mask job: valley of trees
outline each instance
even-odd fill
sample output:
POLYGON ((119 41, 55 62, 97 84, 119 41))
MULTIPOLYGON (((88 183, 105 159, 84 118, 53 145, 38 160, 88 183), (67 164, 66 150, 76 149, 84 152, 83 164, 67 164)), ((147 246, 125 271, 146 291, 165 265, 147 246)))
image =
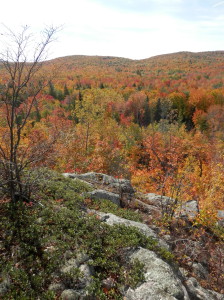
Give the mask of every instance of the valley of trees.
MULTIPOLYGON (((224 102, 223 69, 224 61, 223 52, 215 52, 193 53, 183 52, 174 54, 164 55, 137 61, 122 58, 73 56, 61 58, 45 62, 41 71, 49 80, 44 88, 38 92, 20 138, 20 159, 32 159, 35 151, 41 158, 32 160, 32 167, 44 165, 61 172, 83 172, 92 170, 106 173, 120 177, 129 177, 137 188, 145 192, 153 192, 184 200, 197 199, 201 209, 205 210, 211 218, 217 209, 224 209, 224 171, 223 167, 224 157, 224 102)), ((5 142, 7 127, 4 104, 0 106, 1 121, 1 145, 5 142)), ((26 117, 26 106, 21 99, 17 109, 16 120, 17 127, 21 125, 26 117)), ((1 87, 8 85, 8 79, 3 68, 1 66, 1 87)))
MULTIPOLYGON (((188 53, 187 52, 160 56, 140 61, 134 61, 121 58, 105 57, 92 57, 78 56, 61 58, 45 63, 43 73, 48 74, 57 70, 54 76, 36 98, 21 138, 21 142, 28 157, 37 143, 44 147, 51 141, 51 153, 46 153, 36 164, 44 164, 61 172, 82 172, 91 170, 108 173, 120 177, 130 177, 134 185, 146 192, 154 192, 186 200, 198 199, 201 207, 211 210, 223 208, 224 180, 223 162, 224 158, 224 103, 223 68, 224 60, 222 52, 188 53)), ((1 145, 5 136, 6 127, 4 106, 1 105, 1 145)), ((16 118, 17 125, 22 123, 25 117, 25 108, 21 100, 16 118)), ((1 67, 1 87, 9 83, 1 67)))

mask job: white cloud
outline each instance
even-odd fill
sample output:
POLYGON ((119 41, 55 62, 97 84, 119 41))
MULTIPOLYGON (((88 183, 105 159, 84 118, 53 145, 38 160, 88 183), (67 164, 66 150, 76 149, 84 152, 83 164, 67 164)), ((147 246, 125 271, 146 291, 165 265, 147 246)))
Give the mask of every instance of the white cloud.
POLYGON ((220 1, 220 2, 214 4, 213 7, 216 7, 224 5, 224 1, 220 1))

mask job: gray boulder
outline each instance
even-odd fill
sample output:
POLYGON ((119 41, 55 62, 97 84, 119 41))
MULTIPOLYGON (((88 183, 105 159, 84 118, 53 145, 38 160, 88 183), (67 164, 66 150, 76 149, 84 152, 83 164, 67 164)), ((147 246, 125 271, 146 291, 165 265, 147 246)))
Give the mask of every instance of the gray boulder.
POLYGON ((76 294, 78 293, 81 295, 86 295, 85 289, 89 286, 92 281, 92 277, 94 274, 94 269, 90 264, 90 257, 84 252, 79 252, 76 256, 76 258, 70 257, 70 252, 65 255, 69 257, 61 268, 61 273, 66 275, 66 274, 70 275, 69 281, 68 282, 64 282, 65 286, 68 287, 76 288, 76 294), (79 273, 78 278, 77 277, 77 273, 78 275, 79 273))
POLYGON ((78 252, 76 256, 76 260, 75 258, 77 264, 80 265, 88 261, 90 258, 85 252, 78 252))
POLYGON ((67 289, 63 291, 61 295, 61 299, 64 300, 79 300, 80 298, 80 294, 76 291, 72 289, 67 289))
POLYGON ((174 213, 174 216, 177 217, 192 219, 196 217, 199 212, 198 202, 196 200, 192 200, 181 203, 181 204, 176 200, 172 198, 165 196, 158 195, 153 193, 149 193, 145 195, 145 198, 151 206, 158 207, 161 211, 163 213, 174 213))
POLYGON ((79 271, 80 270, 82 275, 80 279, 79 278, 80 284, 79 282, 79 287, 85 288, 89 286, 92 281, 92 277, 94 273, 94 271, 93 267, 88 265, 89 264, 83 264, 79 267, 79 271))
POLYGON ((218 210, 217 213, 218 221, 218 225, 224 227, 224 210, 218 210))
POLYGON ((209 274, 207 270, 205 269, 201 263, 193 263, 192 268, 194 273, 198 278, 202 279, 206 279, 209 274))
POLYGON ((195 200, 191 200, 183 203, 178 207, 177 208, 176 213, 175 211, 175 216, 178 217, 185 217, 189 219, 193 219, 194 218, 198 215, 199 211, 198 202, 195 200))
POLYGON ((159 208, 162 214, 174 215, 173 214, 176 208, 177 204, 175 199, 166 196, 162 196, 154 193, 149 193, 145 195, 145 199, 148 203, 149 204, 155 206, 159 208))
POLYGON ((103 199, 108 200, 114 203, 119 206, 120 206, 121 202, 120 204, 120 196, 117 194, 103 190, 99 189, 97 189, 91 192, 88 192, 87 195, 92 199, 103 199))
POLYGON ((81 174, 71 173, 65 173, 63 174, 66 178, 67 177, 75 179, 76 178, 85 181, 89 181, 93 183, 96 183, 112 187, 112 188, 116 188, 121 193, 130 193, 130 194, 134 193, 134 190, 129 180, 125 179, 119 179, 115 178, 112 176, 101 173, 92 172, 88 172, 88 173, 81 174))
POLYGON ((68 177, 74 179, 76 178, 79 179, 86 181, 91 181, 95 182, 98 181, 96 174, 98 173, 93 172, 89 172, 87 173, 82 174, 72 173, 63 173, 63 176, 68 177))
POLYGON ((161 207, 162 206, 168 206, 173 205, 175 204, 175 200, 172 198, 166 196, 162 196, 154 193, 149 193, 145 195, 145 199, 151 204, 155 206, 161 207))
POLYGON ((141 283, 138 287, 134 289, 130 288, 126 291, 125 296, 127 300, 173 300, 177 299, 182 300, 191 300, 188 296, 187 292, 180 279, 176 275, 170 265, 165 262, 161 259, 153 252, 146 249, 141 248, 136 251, 130 256, 131 261, 138 259, 142 263, 144 263, 145 267, 145 282, 141 283))
POLYGON ((61 283, 51 283, 48 288, 48 290, 58 293, 56 292, 63 292, 61 291, 65 290, 65 285, 61 283))
POLYGON ((76 255, 76 258, 70 257, 72 258, 67 259, 65 263, 61 268, 61 272, 64 273, 68 273, 72 271, 72 269, 79 268, 82 264, 86 263, 90 259, 88 255, 86 253, 82 252, 81 252, 76 255))
POLYGON ((186 278, 187 274, 182 275, 183 271, 178 270, 174 270, 169 264, 161 259, 153 252, 146 249, 140 248, 128 257, 132 261, 137 259, 145 265, 144 276, 145 274, 145 280, 142 284, 141 282, 138 287, 134 289, 128 288, 125 293, 126 300, 176 300, 174 299, 183 300, 224 300, 224 295, 218 293, 214 291, 208 290, 201 287, 195 278, 186 278))
POLYGON ((124 193, 133 194, 135 191, 131 184, 129 180, 123 179, 116 179, 117 182, 111 184, 113 188, 114 187, 115 187, 121 191, 121 193, 124 193))
POLYGON ((1 274, 0 273, 0 277, 3 279, 0 283, 0 296, 2 296, 7 293, 7 292, 10 287, 10 279, 8 277, 1 274))
POLYGON ((77 259, 72 258, 67 261, 66 262, 61 268, 61 273, 65 273, 63 274, 69 273, 73 270, 77 268, 78 268, 79 265, 78 264, 76 260, 77 259))
POLYGON ((185 284, 189 295, 190 297, 190 299, 199 300, 224 300, 224 295, 217 293, 214 291, 208 290, 201 287, 195 278, 192 277, 188 279, 185 284))
POLYGON ((138 208, 138 207, 145 212, 146 212, 150 215, 155 216, 155 215, 157 216, 161 216, 161 212, 159 208, 158 207, 154 205, 150 205, 145 203, 142 201, 138 199, 135 199, 134 202, 136 207, 138 208))

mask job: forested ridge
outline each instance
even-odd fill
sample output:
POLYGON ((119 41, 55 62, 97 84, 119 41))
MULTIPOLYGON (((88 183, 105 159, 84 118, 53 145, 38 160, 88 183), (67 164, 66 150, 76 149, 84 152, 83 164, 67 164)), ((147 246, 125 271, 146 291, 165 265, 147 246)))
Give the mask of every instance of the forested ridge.
POLYGON ((71 56, 57 59, 44 63, 44 74, 54 73, 54 77, 49 81, 48 85, 38 97, 37 103, 34 107, 27 128, 30 138, 26 134, 26 142, 36 138, 37 132, 44 139, 50 139, 53 135, 57 135, 50 158, 46 164, 60 171, 70 171, 81 172, 91 170, 108 173, 117 176, 128 176, 137 187, 143 190, 181 198, 186 200, 197 199, 203 208, 216 209, 223 209, 223 147, 224 121, 223 68, 224 60, 222 51, 197 53, 183 52, 158 56, 142 60, 134 60, 112 57, 71 56))
MULTIPOLYGON (((142 60, 133 60, 114 57, 82 56, 72 56, 60 58, 44 63, 42 73, 52 77, 43 91, 39 94, 31 113, 26 128, 27 132, 24 136, 24 143, 34 142, 39 134, 42 141, 56 138, 53 147, 50 159, 46 160, 46 164, 60 171, 70 171, 81 172, 91 170, 104 172, 118 176, 129 176, 134 184, 145 191, 156 192, 171 196, 176 193, 183 199, 198 199, 201 206, 211 205, 213 209, 223 208, 223 185, 224 179, 223 169, 224 97, 223 93, 224 57, 222 51, 196 53, 184 52, 157 56, 142 60)), ((1 85, 6 84, 7 80, 4 76, 4 70, 1 68, 1 85)), ((23 119, 23 106, 18 117, 18 121, 23 119)), ((4 123, 0 126, 4 132, 4 123)), ((5 114, 2 108, 0 114, 5 114)))

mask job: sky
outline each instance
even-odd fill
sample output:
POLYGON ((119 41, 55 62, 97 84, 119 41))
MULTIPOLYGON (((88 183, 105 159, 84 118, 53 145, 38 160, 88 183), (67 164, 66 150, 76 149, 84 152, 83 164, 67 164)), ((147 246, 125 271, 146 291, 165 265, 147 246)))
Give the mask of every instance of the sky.
POLYGON ((157 55, 182 51, 189 51, 196 52, 205 51, 224 50, 224 1, 216 0, 60 0, 40 0, 36 1, 24 0, 13 0, 9 1, 2 1, 0 12, 0 51, 4 45, 3 38, 4 24, 16 32, 20 30, 20 26, 29 25, 32 32, 38 32, 48 25, 61 26, 62 28, 57 34, 57 41, 52 44, 49 54, 49 58, 53 58, 71 55, 82 55, 115 56, 136 59, 142 59, 157 55))

